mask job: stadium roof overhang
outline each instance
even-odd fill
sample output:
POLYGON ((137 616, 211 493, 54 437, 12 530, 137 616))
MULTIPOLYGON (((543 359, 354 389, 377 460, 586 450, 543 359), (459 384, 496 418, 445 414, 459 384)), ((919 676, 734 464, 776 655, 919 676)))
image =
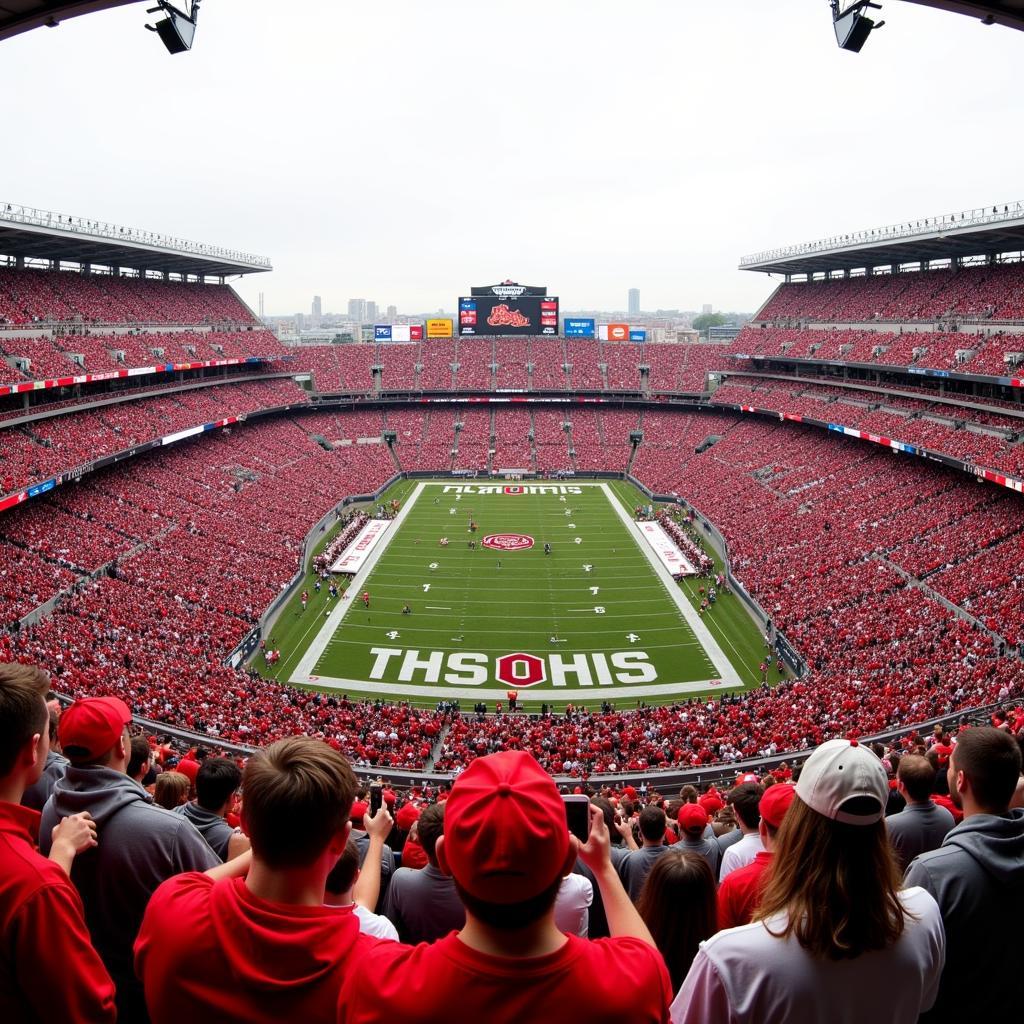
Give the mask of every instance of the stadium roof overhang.
POLYGON ((93 12, 139 2, 139 0, 78 0, 78 2, 47 2, 47 0, 0 0, 0 40, 43 26, 55 27, 62 21, 93 12))
POLYGON ((261 257, 100 221, 78 218, 27 207, 0 204, 0 255, 34 259, 118 267, 172 274, 224 277, 271 271, 271 261, 261 257))
POLYGON ((743 257, 739 269, 789 275, 808 275, 972 257, 1024 251, 1024 202, 1004 204, 861 231, 763 252, 743 257))
POLYGON ((986 24, 996 24, 1024 31, 1024 0, 996 0, 996 2, 974 2, 974 0, 906 0, 910 2, 977 18, 986 24))

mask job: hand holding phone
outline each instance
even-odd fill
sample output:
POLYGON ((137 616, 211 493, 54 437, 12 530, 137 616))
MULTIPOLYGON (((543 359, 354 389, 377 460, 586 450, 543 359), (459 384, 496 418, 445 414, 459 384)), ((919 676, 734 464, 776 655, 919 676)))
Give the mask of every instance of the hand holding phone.
POLYGON ((581 843, 586 843, 590 833, 590 800, 583 794, 563 794, 562 798, 565 806, 567 823, 570 833, 578 838, 581 843))

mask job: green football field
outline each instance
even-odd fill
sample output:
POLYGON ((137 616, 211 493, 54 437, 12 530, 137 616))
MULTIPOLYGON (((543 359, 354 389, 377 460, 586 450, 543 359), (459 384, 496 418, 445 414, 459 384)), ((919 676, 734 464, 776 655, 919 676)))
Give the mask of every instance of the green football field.
POLYGON ((399 496, 402 510, 354 578, 344 596, 332 602, 325 586, 317 595, 309 578, 310 605, 303 611, 297 598, 286 606, 270 633, 283 658, 270 670, 259 656, 253 667, 282 681, 324 690, 432 705, 443 699, 494 704, 514 688, 525 705, 663 702, 692 695, 733 691, 757 684, 762 649, 756 628, 735 596, 723 595, 704 618, 697 614, 699 580, 673 581, 632 523, 632 508, 646 499, 624 483, 550 482, 499 483, 447 480, 398 484, 386 497, 399 496), (368 609, 360 597, 370 594, 368 609))

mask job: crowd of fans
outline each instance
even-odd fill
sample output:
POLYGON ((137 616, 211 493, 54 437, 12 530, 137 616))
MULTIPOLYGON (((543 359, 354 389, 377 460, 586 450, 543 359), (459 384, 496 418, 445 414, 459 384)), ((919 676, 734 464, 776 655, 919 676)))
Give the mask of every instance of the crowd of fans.
POLYGON ((955 317, 965 319, 1024 320, 1024 263, 860 277, 847 279, 783 284, 757 314, 757 320, 826 321, 916 320, 955 317))
POLYGON ((163 1022, 195 1020, 440 1021, 455 1003, 470 1019, 780 1024, 805 1019, 875 1020, 883 992, 887 1019, 902 1024, 975 1014, 996 1019, 1014 1012, 1015 990, 990 981, 1013 970, 1024 949, 1016 923, 1024 877, 1024 705, 950 731, 908 732, 886 745, 839 738, 814 745, 808 756, 726 782, 668 792, 619 784, 560 791, 535 757, 517 749, 479 757, 449 786, 360 784, 347 757, 297 724, 290 734, 239 759, 199 746, 186 749, 137 728, 129 704, 112 696, 80 698, 61 710, 59 682, 37 665, 0 663, 0 931, 0 997, 13 1019, 163 1022), (60 985, 42 985, 32 971, 41 961, 61 964, 60 985))
POLYGON ((104 275, 0 267, 0 323, 17 326, 57 322, 112 324, 162 323, 185 324, 253 324, 254 317, 229 286, 162 281, 104 275))
POLYGON ((63 471, 69 471, 85 463, 185 429, 260 410, 308 402, 308 394, 290 379, 256 379, 194 389, 187 388, 158 396, 118 402, 90 410, 37 419, 0 430, 0 493, 5 494, 47 479, 63 471))

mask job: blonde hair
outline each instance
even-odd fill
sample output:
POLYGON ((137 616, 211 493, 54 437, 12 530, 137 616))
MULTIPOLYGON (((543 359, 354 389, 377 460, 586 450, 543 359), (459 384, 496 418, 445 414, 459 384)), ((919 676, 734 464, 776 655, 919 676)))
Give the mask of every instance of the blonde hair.
POLYGON ((168 771, 157 775, 154 786, 154 801, 160 806, 171 810, 187 801, 190 790, 190 782, 187 776, 182 773, 172 771, 168 771))

